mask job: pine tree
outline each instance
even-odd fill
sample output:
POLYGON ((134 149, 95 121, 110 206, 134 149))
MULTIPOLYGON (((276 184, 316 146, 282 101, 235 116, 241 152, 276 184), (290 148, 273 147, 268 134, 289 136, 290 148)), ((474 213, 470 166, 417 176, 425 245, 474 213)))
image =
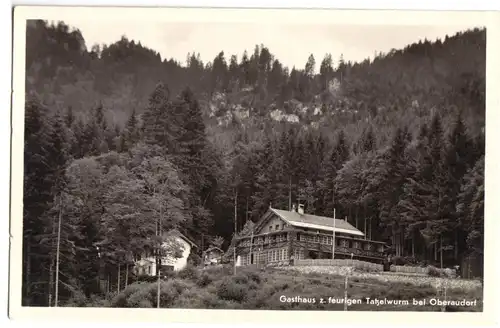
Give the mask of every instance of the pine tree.
POLYGON ((392 241, 392 245, 398 256, 402 255, 402 249, 404 234, 403 220, 401 216, 397 211, 397 205, 404 194, 403 189, 404 183, 408 175, 408 164, 405 155, 408 144, 408 133, 407 129, 398 128, 395 133, 391 146, 388 151, 387 155, 382 194, 382 198, 380 204, 380 217, 381 221, 386 227, 390 227, 392 241))
POLYGON ((466 233, 466 244, 468 252, 471 252, 482 255, 484 248, 484 157, 481 157, 471 169, 467 173, 463 178, 460 193, 457 200, 456 209, 460 224, 466 233))
POLYGON ((455 124, 449 138, 444 160, 444 167, 447 171, 447 187, 448 215, 450 223, 449 239, 453 240, 454 256, 455 260, 458 260, 458 256, 462 249, 465 245, 459 242, 463 239, 463 232, 458 221, 458 214, 455 209, 457 202, 457 198, 459 194, 462 179, 466 172, 474 165, 470 162, 473 151, 472 144, 468 137, 460 113, 456 119, 455 124))
POLYGON ((343 130, 338 133, 335 146, 331 152, 329 157, 323 160, 320 171, 319 186, 321 190, 323 208, 322 210, 324 215, 328 215, 333 216, 334 208, 340 209, 340 205, 335 194, 335 181, 337 174, 349 157, 349 147, 345 138, 345 134, 343 130))
POLYGON ((74 115, 72 106, 68 106, 67 113, 66 111, 65 121, 67 128, 72 128, 73 124, 75 121, 75 117, 74 115))
POLYGON ((186 178, 187 184, 191 186, 195 192, 190 198, 190 206, 196 209, 197 214, 193 214, 193 225, 196 230, 207 233, 209 228, 213 223, 211 218, 205 207, 205 201, 210 194, 214 183, 211 170, 213 167, 209 164, 204 156, 207 143, 204 123, 200 107, 191 90, 188 88, 181 93, 178 105, 178 111, 184 114, 182 121, 182 132, 177 140, 178 146, 180 150, 176 158, 176 164, 181 170, 186 178))
POLYGON ((166 153, 175 154, 179 152, 177 141, 182 132, 182 112, 179 111, 182 107, 173 105, 169 100, 169 90, 164 84, 158 83, 149 98, 148 106, 142 115, 143 129, 143 135, 144 139, 147 144, 159 146, 163 148, 166 153))
POLYGON ((126 151, 132 147, 138 142, 140 137, 139 130, 139 124, 137 116, 134 109, 126 123, 125 130, 120 137, 121 151, 126 151))
POLYGON ((376 139, 373 130, 372 126, 371 125, 367 128, 368 129, 364 131, 363 136, 362 150, 365 152, 369 152, 375 149, 376 149, 376 139))

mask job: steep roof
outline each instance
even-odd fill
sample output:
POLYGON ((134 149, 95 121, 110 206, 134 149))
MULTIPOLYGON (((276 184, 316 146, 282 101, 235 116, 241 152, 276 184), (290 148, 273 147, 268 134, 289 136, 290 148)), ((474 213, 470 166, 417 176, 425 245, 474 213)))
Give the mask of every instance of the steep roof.
POLYGON ((329 217, 320 216, 308 214, 301 214, 297 212, 292 211, 288 211, 271 208, 269 209, 290 225, 298 227, 332 231, 354 235, 360 236, 364 236, 364 233, 359 230, 346 221, 339 219, 335 219, 335 230, 334 228, 334 219, 329 217))
POLYGON ((171 235, 175 235, 179 237, 187 242, 192 246, 190 247, 194 247, 198 248, 198 247, 194 242, 184 235, 178 230, 177 229, 173 229, 165 233, 166 236, 171 235))
POLYGON ((224 253, 224 251, 218 247, 212 246, 214 247, 210 247, 204 252, 218 251, 224 253))

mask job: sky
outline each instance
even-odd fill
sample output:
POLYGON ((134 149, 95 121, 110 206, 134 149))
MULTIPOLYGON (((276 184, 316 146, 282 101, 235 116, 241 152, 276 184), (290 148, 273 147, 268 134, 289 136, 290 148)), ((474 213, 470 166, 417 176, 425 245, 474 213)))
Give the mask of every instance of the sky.
POLYGON ((94 44, 109 44, 117 41, 124 35, 130 40, 140 41, 142 45, 159 52, 163 58, 173 58, 185 65, 188 52, 198 52, 203 62, 212 61, 220 51, 224 51, 227 62, 232 54, 238 55, 238 62, 245 49, 251 55, 256 44, 263 44, 287 67, 303 68, 311 52, 316 60, 316 70, 318 70, 321 61, 326 53, 331 53, 335 64, 342 54, 345 60, 360 61, 373 56, 375 51, 389 52, 392 48, 397 49, 426 38, 431 41, 474 27, 475 26, 445 25, 423 26, 343 25, 327 25, 323 24, 311 25, 285 24, 225 23, 160 22, 160 23, 140 21, 114 21, 107 23, 101 20, 96 27, 96 22, 84 17, 80 18, 72 17, 72 19, 63 21, 68 25, 79 29, 82 33, 88 49, 94 44))

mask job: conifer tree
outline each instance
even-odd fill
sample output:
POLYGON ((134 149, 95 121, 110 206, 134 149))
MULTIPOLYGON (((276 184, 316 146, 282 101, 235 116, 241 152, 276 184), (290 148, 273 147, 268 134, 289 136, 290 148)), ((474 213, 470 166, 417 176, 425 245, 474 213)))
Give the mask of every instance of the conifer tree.
POLYGON ((159 146, 163 148, 166 153, 175 154, 179 152, 177 141, 182 132, 183 119, 182 115, 183 113, 178 110, 183 109, 179 106, 174 106, 169 100, 169 89, 162 83, 158 83, 149 98, 148 106, 142 115, 143 127, 142 125, 144 139, 147 144, 159 146))

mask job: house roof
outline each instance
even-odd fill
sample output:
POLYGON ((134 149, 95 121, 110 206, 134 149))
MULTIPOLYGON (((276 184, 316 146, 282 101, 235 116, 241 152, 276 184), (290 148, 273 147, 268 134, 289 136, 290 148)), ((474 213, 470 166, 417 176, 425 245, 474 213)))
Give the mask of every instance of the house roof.
POLYGON ((281 210, 272 208, 269 210, 277 215, 282 219, 292 226, 307 228, 317 229, 337 232, 360 236, 364 236, 364 233, 359 230, 346 221, 339 219, 335 219, 335 229, 334 226, 334 219, 329 217, 320 216, 308 214, 301 214, 297 212, 281 210))
POLYGON ((192 241, 187 237, 180 232, 179 230, 175 229, 174 229, 167 232, 166 235, 175 235, 181 238, 187 242, 193 247, 199 248, 198 247, 193 241, 192 241))
POLYGON ((218 247, 212 246, 214 247, 210 247, 204 252, 216 251, 214 250, 219 251, 223 253, 224 253, 224 251, 218 247))

